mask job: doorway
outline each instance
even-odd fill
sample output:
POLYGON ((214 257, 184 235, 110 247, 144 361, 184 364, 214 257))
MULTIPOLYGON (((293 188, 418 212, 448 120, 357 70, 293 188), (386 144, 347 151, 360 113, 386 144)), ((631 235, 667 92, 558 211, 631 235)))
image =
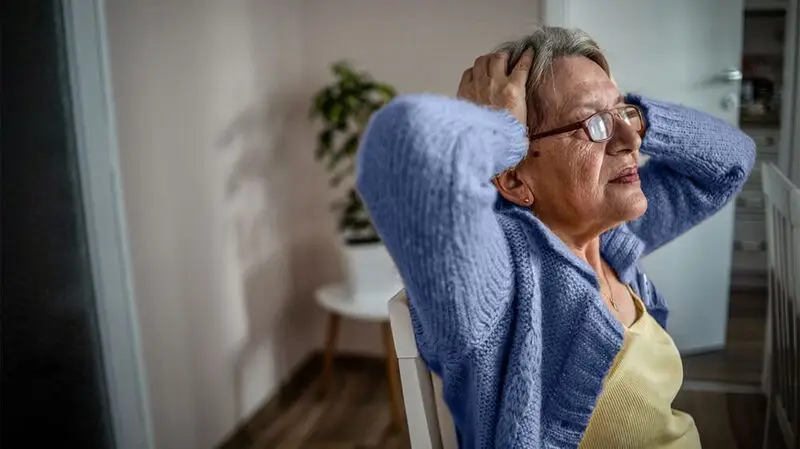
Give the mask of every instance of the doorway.
MULTIPOLYGON (((621 89, 689 106, 743 127, 759 144, 758 163, 777 158, 783 167, 788 167, 786 128, 777 126, 777 117, 793 117, 788 105, 797 103, 796 94, 790 92, 798 77, 790 57, 795 53, 797 0, 685 0, 667 3, 626 0, 604 0, 600 9, 587 0, 544 1, 545 23, 585 29, 604 47, 621 89), (789 81, 785 86, 752 80, 785 53, 787 64, 771 70, 789 81), (752 89, 739 89, 752 83, 752 89)), ((746 384, 748 390, 760 389, 766 308, 766 250, 764 232, 758 233, 758 216, 763 221, 764 202, 752 201, 753 194, 760 196, 761 188, 757 169, 743 193, 717 214, 644 259, 641 264, 670 304, 669 330, 685 359, 686 379, 746 384), (737 296, 742 286, 750 286, 745 294, 737 296), (738 359, 745 351, 747 363, 738 359), (726 375, 745 374, 734 379, 726 375)))
POLYGON ((787 117, 786 102, 790 100, 793 87, 789 81, 793 79, 794 63, 790 57, 795 44, 791 31, 795 27, 790 21, 792 5, 788 0, 780 1, 746 0, 743 9, 743 37, 741 71, 742 79, 739 113, 739 126, 755 141, 757 150, 755 167, 736 200, 731 277, 731 289, 725 347, 718 351, 687 358, 685 362, 687 377, 694 380, 717 382, 729 385, 761 388, 765 348, 768 299, 767 281, 768 275, 765 199, 762 190, 761 168, 763 163, 773 163, 780 166, 788 173, 789 145, 784 144, 787 117))
POLYGON ((725 347, 719 351, 687 358, 685 362, 687 375, 696 380, 760 387, 762 381, 768 301, 767 281, 768 277, 765 199, 762 191, 761 166, 767 161, 779 165, 788 159, 789 145, 782 145, 785 123, 785 102, 790 98, 792 86, 783 81, 792 79, 793 63, 788 57, 792 44, 789 1, 745 0, 743 10, 742 81, 739 114, 739 126, 755 141, 757 149, 756 164, 736 201, 731 276, 731 289, 725 347))
POLYGON ((2 446, 106 448, 115 447, 97 318, 95 289, 92 276, 78 166, 68 68, 63 3, 55 0, 10 2, 5 14, 3 64, 2 149, 2 305, 0 311, 3 374, 2 379, 2 446))

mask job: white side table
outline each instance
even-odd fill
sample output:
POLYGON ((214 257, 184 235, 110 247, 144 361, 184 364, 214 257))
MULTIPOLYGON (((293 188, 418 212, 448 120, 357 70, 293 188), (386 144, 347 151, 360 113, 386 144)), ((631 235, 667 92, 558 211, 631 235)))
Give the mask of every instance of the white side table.
POLYGON ((402 403, 398 364, 389 321, 388 306, 388 300, 398 291, 374 291, 359 293, 351 293, 344 284, 334 284, 321 287, 315 293, 316 301, 328 314, 322 380, 322 385, 325 392, 329 391, 333 375, 333 361, 341 318, 373 322, 380 324, 383 343, 386 355, 386 365, 392 421, 395 429, 401 429, 403 425, 404 411, 402 403))

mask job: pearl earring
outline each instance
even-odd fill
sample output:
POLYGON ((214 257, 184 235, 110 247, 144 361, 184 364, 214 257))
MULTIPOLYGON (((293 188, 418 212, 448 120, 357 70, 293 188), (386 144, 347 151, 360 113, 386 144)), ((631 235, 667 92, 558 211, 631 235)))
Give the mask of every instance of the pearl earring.
POLYGON ((526 197, 525 197, 523 201, 525 202, 523 203, 529 204, 531 202, 530 198, 526 197))

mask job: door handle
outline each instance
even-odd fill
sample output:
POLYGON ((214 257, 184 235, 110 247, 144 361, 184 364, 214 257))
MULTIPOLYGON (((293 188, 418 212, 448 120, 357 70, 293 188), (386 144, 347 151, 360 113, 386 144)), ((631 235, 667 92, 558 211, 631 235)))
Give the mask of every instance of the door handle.
POLYGON ((730 67, 721 71, 715 78, 717 80, 722 82, 731 83, 740 82, 743 78, 743 74, 738 68, 734 67, 730 67))

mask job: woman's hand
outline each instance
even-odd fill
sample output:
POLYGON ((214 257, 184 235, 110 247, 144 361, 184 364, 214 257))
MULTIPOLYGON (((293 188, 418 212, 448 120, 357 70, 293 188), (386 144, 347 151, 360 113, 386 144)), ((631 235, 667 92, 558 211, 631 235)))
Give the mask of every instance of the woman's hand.
POLYGON ((525 51, 509 75, 507 71, 509 54, 504 52, 493 53, 484 55, 477 58, 473 67, 467 69, 463 74, 458 89, 457 96, 483 106, 501 109, 507 109, 522 125, 527 125, 526 85, 533 58, 533 51, 529 49, 525 51))

